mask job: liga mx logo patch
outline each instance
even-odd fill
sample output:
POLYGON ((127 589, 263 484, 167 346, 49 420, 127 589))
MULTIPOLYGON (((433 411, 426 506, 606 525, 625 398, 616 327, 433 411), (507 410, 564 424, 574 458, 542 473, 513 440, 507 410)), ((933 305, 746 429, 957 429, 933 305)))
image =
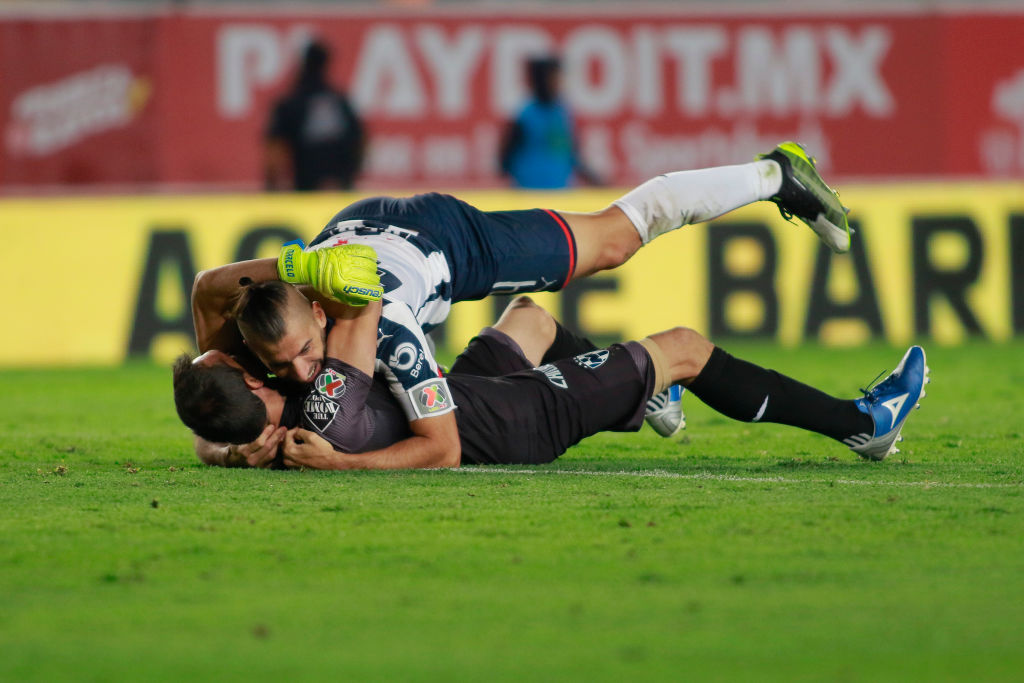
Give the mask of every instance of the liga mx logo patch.
POLYGON ((595 370, 604 364, 609 357, 610 353, 608 349, 600 349, 575 356, 574 361, 579 365, 590 370, 595 370))
POLYGON ((346 389, 345 376, 329 368, 320 373, 315 380, 315 387, 319 393, 331 399, 337 399, 344 395, 346 389))
POLYGON ((420 414, 429 414, 443 410, 449 407, 450 401, 445 386, 439 383, 425 385, 419 390, 417 398, 421 408, 420 414))

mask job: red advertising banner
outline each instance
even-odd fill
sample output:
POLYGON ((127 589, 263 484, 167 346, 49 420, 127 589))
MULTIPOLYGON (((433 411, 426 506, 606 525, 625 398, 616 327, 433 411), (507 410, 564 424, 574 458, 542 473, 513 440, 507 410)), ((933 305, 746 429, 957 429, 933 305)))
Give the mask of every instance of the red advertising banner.
POLYGON ((160 24, 141 19, 67 18, 5 20, 0 16, 0 185, 41 185, 110 182, 154 182, 160 178, 157 163, 159 144, 155 95, 161 89, 152 49, 160 24))
POLYGON ((496 150, 503 126, 525 99, 524 59, 548 51, 562 57, 563 92, 575 116, 581 155, 611 184, 629 185, 666 170, 736 163, 787 138, 805 142, 832 177, 1018 177, 1024 174, 1024 54, 1006 49, 1024 35, 1024 13, 943 13, 939 11, 820 14, 660 11, 656 13, 487 13, 358 11, 275 12, 258 9, 228 13, 199 10, 167 11, 134 18, 0 18, 0 128, 3 132, 0 185, 121 182, 203 183, 219 187, 260 187, 262 173, 261 140, 272 101, 290 87, 301 46, 314 35, 333 49, 332 80, 347 91, 369 127, 370 145, 360 187, 460 187, 500 185, 496 150))

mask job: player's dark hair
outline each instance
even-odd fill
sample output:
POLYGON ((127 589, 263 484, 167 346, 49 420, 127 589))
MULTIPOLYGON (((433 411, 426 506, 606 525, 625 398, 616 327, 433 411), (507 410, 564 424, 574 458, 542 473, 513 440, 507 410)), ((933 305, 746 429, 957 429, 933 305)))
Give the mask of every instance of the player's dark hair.
POLYGON ((326 72, 330 57, 330 51, 327 45, 319 41, 314 41, 307 45, 304 51, 301 65, 297 77, 297 87, 302 88, 315 88, 323 85, 326 81, 326 72))
POLYGON ((271 281, 255 283, 244 277, 240 282, 241 288, 231 311, 231 315, 239 326, 241 332, 246 338, 255 337, 261 341, 272 343, 281 339, 285 333, 285 323, 283 314, 289 298, 288 285, 279 281, 271 281))
POLYGON ((189 354, 184 354, 176 359, 173 368, 173 384, 176 409, 182 422, 200 436, 211 442, 243 444, 252 442, 259 436, 267 423, 266 407, 261 399, 250 391, 246 384, 241 370, 225 365, 204 366, 193 364, 189 354))
POLYGON ((532 58, 527 61, 527 79, 532 93, 540 102, 549 103, 554 101, 558 95, 554 78, 560 70, 560 60, 554 56, 541 56, 532 58))

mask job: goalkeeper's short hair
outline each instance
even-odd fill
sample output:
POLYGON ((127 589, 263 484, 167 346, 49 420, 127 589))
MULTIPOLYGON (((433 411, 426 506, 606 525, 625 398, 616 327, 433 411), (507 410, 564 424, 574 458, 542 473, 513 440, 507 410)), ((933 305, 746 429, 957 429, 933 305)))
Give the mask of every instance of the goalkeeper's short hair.
POLYGON ((286 332, 285 322, 283 313, 288 306, 290 297, 303 300, 307 306, 312 304, 291 285, 277 280, 255 283, 248 278, 242 278, 239 283, 241 287, 232 306, 230 317, 234 319, 245 338, 253 337, 267 343, 278 342, 286 332))

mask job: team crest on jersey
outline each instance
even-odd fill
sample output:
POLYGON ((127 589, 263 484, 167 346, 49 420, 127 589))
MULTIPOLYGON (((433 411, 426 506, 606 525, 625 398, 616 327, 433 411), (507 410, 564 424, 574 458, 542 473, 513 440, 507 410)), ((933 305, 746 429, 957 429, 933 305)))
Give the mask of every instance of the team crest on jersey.
POLYGON ((346 388, 346 380, 345 376, 328 367, 316 377, 315 386, 318 392, 328 398, 333 399, 337 399, 344 395, 346 388))
POLYGON ((601 366, 606 362, 610 354, 608 349, 599 349, 575 356, 574 361, 579 365, 590 370, 595 370, 601 366))
POLYGON ((567 383, 561 371, 556 366, 549 364, 536 367, 535 370, 544 374, 550 383, 559 388, 563 389, 567 389, 567 383))
POLYGON ((322 433, 328 428, 335 418, 338 410, 338 403, 332 400, 326 398, 319 393, 314 392, 310 392, 303 404, 303 410, 306 418, 318 431, 322 433))
POLYGON ((450 400, 446 385, 439 383, 435 383, 420 387, 418 391, 417 400, 420 406, 419 414, 424 415, 435 413, 448 408, 450 404, 450 400))

